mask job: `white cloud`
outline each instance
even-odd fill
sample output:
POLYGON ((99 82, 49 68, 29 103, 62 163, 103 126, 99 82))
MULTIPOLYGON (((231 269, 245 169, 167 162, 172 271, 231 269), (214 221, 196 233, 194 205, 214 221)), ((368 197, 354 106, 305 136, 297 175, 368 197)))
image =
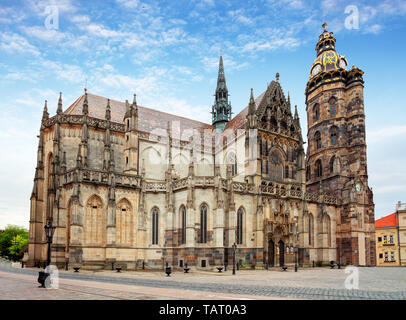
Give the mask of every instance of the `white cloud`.
POLYGON ((366 33, 379 34, 381 32, 382 28, 382 26, 378 24, 374 24, 374 25, 366 27, 365 32, 366 33))
POLYGON ((36 56, 39 56, 40 54, 39 50, 34 46, 29 43, 27 39, 15 33, 4 33, 0 34, 0 49, 9 53, 27 53, 32 54, 36 56))
POLYGON ((368 143, 373 143, 384 142, 397 136, 402 136, 403 139, 406 134, 406 125, 402 125, 398 126, 394 126, 388 127, 373 131, 367 132, 367 139, 368 143))
POLYGON ((34 37, 44 41, 51 41, 58 42, 62 40, 66 37, 66 35, 58 30, 50 29, 49 30, 44 27, 37 26, 27 27, 23 26, 25 27, 20 28, 30 37, 34 37))

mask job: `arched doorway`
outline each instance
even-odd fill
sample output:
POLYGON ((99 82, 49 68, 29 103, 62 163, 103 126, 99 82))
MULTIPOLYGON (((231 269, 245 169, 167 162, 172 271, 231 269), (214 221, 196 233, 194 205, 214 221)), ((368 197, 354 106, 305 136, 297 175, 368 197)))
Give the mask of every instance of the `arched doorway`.
POLYGON ((270 267, 273 267, 275 263, 275 245, 273 240, 271 239, 270 238, 268 245, 268 262, 270 267))
POLYGON ((285 249, 285 245, 283 241, 281 239, 278 243, 279 247, 279 264, 281 267, 284 266, 284 261, 285 249))

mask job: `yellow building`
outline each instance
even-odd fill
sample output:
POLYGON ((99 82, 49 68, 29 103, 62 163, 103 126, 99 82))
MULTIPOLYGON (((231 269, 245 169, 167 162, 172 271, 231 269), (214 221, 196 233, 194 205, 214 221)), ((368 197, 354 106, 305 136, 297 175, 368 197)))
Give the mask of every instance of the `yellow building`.
MULTIPOLYGON (((399 266, 399 247, 398 234, 397 213, 393 213, 389 215, 379 219, 375 221, 376 243, 377 266, 399 266)), ((405 216, 406 218, 406 211, 405 216)))
POLYGON ((399 265, 406 266, 406 203, 402 203, 399 201, 396 207, 396 216, 398 224, 398 236, 399 250, 398 250, 400 258, 399 261, 400 261, 399 265))

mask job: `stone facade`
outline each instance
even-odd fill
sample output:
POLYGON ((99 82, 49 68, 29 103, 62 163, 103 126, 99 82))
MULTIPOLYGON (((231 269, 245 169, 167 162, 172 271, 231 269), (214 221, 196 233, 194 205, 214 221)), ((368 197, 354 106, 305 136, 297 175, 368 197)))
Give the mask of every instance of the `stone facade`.
POLYGON ((375 265, 374 207, 372 190, 368 186, 365 131, 365 116, 363 92, 363 72, 358 68, 354 66, 347 72, 347 59, 335 51, 335 39, 332 32, 325 30, 320 36, 316 47, 317 57, 311 68, 311 72, 306 89, 306 108, 308 120, 308 136, 306 178, 307 191, 314 192, 320 190, 337 198, 340 204, 337 214, 337 245, 342 255, 340 259, 346 264, 367 265, 375 265))
MULTIPOLYGON (((231 120, 223 65, 221 57, 212 125, 138 106, 135 95, 132 103, 124 103, 85 93, 63 112, 61 96, 56 115, 50 118, 45 104, 39 139, 37 163, 31 200, 29 266, 46 260, 46 241, 43 226, 49 219, 56 228, 52 248, 52 262, 61 266, 67 263, 90 268, 110 268, 115 263, 129 269, 142 268, 161 268, 167 263, 175 267, 211 268, 232 263, 233 243, 237 244, 236 259, 241 265, 257 268, 295 263, 296 255, 301 265, 310 265, 314 262, 327 264, 331 260, 358 265, 375 265, 372 192, 367 186, 364 115, 362 100, 362 81, 358 80, 350 84, 340 81, 307 88, 308 115, 314 103, 325 104, 332 96, 343 106, 351 106, 350 111, 340 110, 336 119, 323 121, 320 128, 323 140, 333 125, 338 127, 340 147, 315 150, 313 136, 319 124, 309 119, 309 146, 306 158, 297 109, 292 113, 290 99, 285 97, 278 76, 256 100, 252 90, 248 106, 231 120), (340 157, 336 174, 306 179, 306 167, 312 167, 321 156, 324 165, 332 153, 340 157), (362 184, 362 192, 354 192, 356 182, 362 184)), ((356 79, 362 71, 349 71, 356 79)))

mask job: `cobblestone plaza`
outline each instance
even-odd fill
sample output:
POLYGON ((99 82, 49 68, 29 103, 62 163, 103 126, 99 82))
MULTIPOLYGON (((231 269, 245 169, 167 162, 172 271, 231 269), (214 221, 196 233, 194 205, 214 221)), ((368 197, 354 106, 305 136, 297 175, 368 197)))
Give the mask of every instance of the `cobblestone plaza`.
POLYGON ((292 269, 282 273, 279 269, 267 270, 239 270, 235 276, 229 271, 220 273, 214 272, 194 272, 187 274, 180 272, 173 272, 169 278, 162 272, 157 271, 153 272, 123 272, 119 274, 112 271, 101 271, 97 272, 81 270, 78 274, 71 271, 59 271, 59 289, 38 289, 37 277, 39 269, 24 269, 14 268, 2 262, 0 266, 0 299, 59 300, 89 300, 122 299, 148 300, 155 299, 195 299, 220 300, 273 299, 348 300, 370 299, 379 300, 401 300, 406 299, 406 268, 387 268, 371 267, 359 268, 359 289, 345 289, 345 283, 347 276, 345 269, 315 268, 300 269, 296 274, 292 269))

